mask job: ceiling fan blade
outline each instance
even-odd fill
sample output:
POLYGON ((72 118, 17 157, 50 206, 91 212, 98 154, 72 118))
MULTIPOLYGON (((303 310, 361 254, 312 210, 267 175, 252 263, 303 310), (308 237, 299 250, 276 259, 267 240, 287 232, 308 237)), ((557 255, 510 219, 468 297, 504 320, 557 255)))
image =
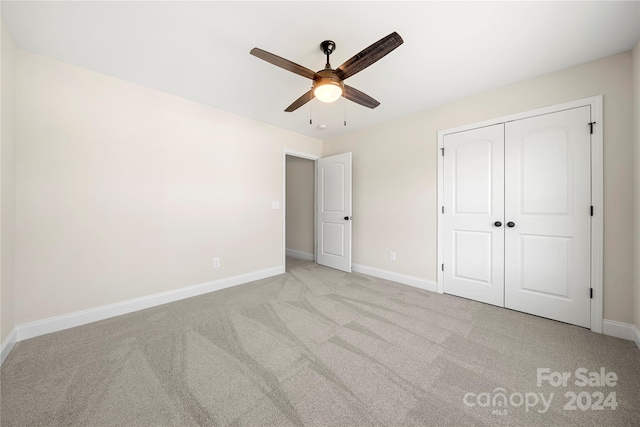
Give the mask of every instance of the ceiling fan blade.
POLYGON ((381 103, 376 100, 368 95, 350 86, 345 85, 345 95, 346 99, 366 107, 373 109, 377 107, 381 103))
POLYGON ((379 60, 391 52, 403 43, 403 40, 399 34, 394 32, 369 46, 348 60, 335 70, 336 75, 343 80, 361 71, 379 60))
POLYGON ((253 48, 250 52, 250 54, 279 67, 294 73, 313 80, 317 77, 319 77, 317 73, 307 68, 281 57, 258 48, 253 48))
POLYGON ((314 98, 314 95, 312 90, 311 90, 301 96, 296 100, 288 107, 285 110, 285 112, 292 112, 299 108, 314 98))

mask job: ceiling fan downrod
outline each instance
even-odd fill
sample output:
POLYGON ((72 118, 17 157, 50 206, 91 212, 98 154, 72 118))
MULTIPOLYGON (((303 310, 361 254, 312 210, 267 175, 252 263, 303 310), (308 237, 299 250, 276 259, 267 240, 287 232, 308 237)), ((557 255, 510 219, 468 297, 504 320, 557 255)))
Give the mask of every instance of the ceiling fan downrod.
POLYGON ((326 56, 326 63, 325 67, 326 71, 331 69, 330 60, 329 58, 331 53, 333 53, 336 49, 336 43, 330 40, 324 40, 320 45, 321 50, 326 56))

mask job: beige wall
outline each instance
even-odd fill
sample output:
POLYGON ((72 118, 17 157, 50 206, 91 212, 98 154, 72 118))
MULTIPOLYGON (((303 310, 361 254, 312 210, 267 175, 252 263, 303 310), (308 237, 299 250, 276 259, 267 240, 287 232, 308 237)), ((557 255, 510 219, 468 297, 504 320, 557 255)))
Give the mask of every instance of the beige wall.
POLYGON ((0 182, 1 186, 0 211, 0 279, 1 283, 0 292, 0 343, 4 341, 11 332, 15 325, 15 314, 14 310, 15 300, 14 248, 15 236, 15 141, 16 137, 15 118, 16 85, 15 81, 16 47, 8 30, 4 23, 0 21, 1 39, 0 104, 1 112, 0 150, 1 170, 0 182))
POLYGON ((633 305, 631 300, 633 277, 633 221, 632 69, 631 52, 626 52, 568 69, 463 99, 459 101, 363 130, 325 141, 323 156, 353 151, 353 262, 359 264, 435 281, 437 256, 437 131, 449 128, 600 94, 604 95, 605 240, 604 245, 604 318, 629 323, 633 322, 633 305), (397 262, 388 261, 388 251, 396 251, 397 262))
POLYGON ((286 248, 314 255, 314 219, 315 197, 315 161, 287 155, 286 160, 286 248))
POLYGON ((635 213, 634 217, 635 231, 635 254, 634 258, 635 262, 634 291, 634 309, 635 317, 634 321, 636 328, 640 329, 640 41, 639 39, 633 50, 633 83, 634 105, 634 120, 635 162, 635 213))
MULTIPOLYGON (((5 329, 5 316, 11 317, 12 286, 5 290, 5 205, 5 198, 11 199, 11 184, 6 192, 5 150, 5 133, 14 134, 5 108, 5 56, 7 51, 3 36, 2 103, 2 222, 3 226, 2 337, 18 324, 281 265, 282 231, 281 211, 271 209, 271 200, 282 200, 282 147, 317 155, 354 152, 354 263, 432 280, 436 278, 437 163, 436 134, 439 130, 594 95, 604 94, 605 170, 605 319, 634 322, 633 294, 633 227, 640 230, 633 208, 633 98, 632 69, 637 83, 638 66, 633 69, 631 52, 624 53, 478 95, 348 135, 322 142, 300 135, 27 52, 17 50, 17 87, 16 314, 5 329), (212 257, 221 257, 222 268, 212 269, 212 257), (388 261, 388 251, 396 251, 397 262, 388 261)), ((640 328, 640 281, 636 276, 635 321, 640 328)), ((636 125, 636 147, 640 144, 636 125)))
POLYGON ((319 156, 323 147, 320 141, 18 49, 17 62, 17 122, 16 320, 19 324, 282 265, 283 230, 282 211, 272 209, 272 201, 283 201, 283 147, 319 156), (212 269, 213 257, 221 257, 221 268, 212 269))

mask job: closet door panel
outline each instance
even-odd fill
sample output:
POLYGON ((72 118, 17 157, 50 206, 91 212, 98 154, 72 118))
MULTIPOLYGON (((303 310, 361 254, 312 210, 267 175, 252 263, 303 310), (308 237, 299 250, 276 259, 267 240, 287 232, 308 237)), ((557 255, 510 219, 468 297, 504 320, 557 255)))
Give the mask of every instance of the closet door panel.
POLYGON ((505 228, 505 307, 586 327, 590 326, 590 163, 590 107, 583 107, 505 123, 505 221, 514 227, 505 228))
POLYGON ((444 136, 444 186, 445 190, 444 201, 445 211, 443 215, 444 227, 444 292, 450 294, 500 306, 504 304, 503 296, 504 228, 503 223, 504 202, 504 125, 491 126, 444 136))

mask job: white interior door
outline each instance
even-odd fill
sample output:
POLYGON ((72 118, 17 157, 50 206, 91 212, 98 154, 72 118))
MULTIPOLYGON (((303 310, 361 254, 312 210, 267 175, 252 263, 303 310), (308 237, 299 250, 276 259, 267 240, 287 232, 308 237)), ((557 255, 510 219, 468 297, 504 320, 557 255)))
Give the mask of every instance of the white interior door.
POLYGON ((590 151, 590 107, 586 106, 560 112, 509 122, 505 126, 505 220, 508 225, 505 230, 505 307, 585 327, 590 327, 590 228, 591 224, 590 151))
POLYGON ((444 213, 443 217, 444 271, 444 292, 455 295, 503 307, 504 283, 503 269, 504 255, 504 124, 491 126, 444 136, 444 213))
POLYGON ((317 207, 318 211, 317 218, 317 240, 316 263, 351 273, 352 207, 352 153, 344 153, 337 155, 319 159, 317 163, 318 176, 316 180, 317 190, 317 207))

